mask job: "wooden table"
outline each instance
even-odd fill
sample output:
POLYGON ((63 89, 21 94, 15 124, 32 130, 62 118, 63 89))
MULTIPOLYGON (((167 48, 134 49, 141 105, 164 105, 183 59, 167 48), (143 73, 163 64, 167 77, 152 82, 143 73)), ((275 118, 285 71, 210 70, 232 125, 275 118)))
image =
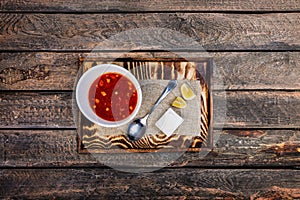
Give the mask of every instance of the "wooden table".
MULTIPOLYGON (((0 199, 19 198, 24 199, 45 198, 81 199, 86 198, 106 199, 111 198, 130 199, 159 198, 164 199, 207 198, 248 199, 268 198, 281 199, 293 199, 300 198, 300 112, 300 2, 295 0, 248 0, 209 1, 205 0, 165 1, 85 1, 35 0, 29 1, 8 0, 0 2, 0 89, 0 195, 0 199), (117 33, 135 28, 147 28, 151 27, 167 28, 178 31, 191 37, 201 44, 213 57, 219 72, 214 74, 214 81, 218 81, 221 77, 225 77, 225 94, 221 85, 214 85, 214 100, 227 99, 226 123, 214 150, 203 159, 199 159, 197 154, 187 153, 166 168, 147 174, 132 174, 120 172, 104 166, 88 154, 79 154, 77 150, 76 129, 73 119, 72 108, 72 91, 80 55, 91 51, 95 44, 117 33)), ((107 56, 118 53, 120 51, 108 51, 107 56)), ((148 54, 152 56, 161 53, 156 51, 148 54)))

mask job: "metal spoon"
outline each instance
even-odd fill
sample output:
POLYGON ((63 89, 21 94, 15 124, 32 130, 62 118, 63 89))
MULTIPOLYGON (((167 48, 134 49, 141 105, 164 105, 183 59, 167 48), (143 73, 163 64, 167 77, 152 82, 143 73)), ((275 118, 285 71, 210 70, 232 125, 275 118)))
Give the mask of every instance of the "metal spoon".
POLYGON ((150 115, 156 108, 165 97, 177 86, 177 80, 171 80, 166 87, 159 98, 157 100, 153 106, 150 110, 144 117, 134 120, 128 127, 127 134, 127 138, 128 136, 129 140, 134 141, 138 140, 141 138, 142 138, 146 131, 147 126, 147 122, 148 118, 150 115))

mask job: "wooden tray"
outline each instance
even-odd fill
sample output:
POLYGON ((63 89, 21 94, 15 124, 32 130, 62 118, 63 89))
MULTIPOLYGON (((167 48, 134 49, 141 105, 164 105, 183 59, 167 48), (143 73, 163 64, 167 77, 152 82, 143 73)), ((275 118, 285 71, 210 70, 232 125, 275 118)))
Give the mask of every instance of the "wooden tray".
POLYGON ((129 70, 135 75, 137 79, 141 80, 145 79, 162 80, 178 79, 199 80, 201 89, 201 109, 201 134, 198 136, 173 135, 168 137, 162 133, 158 133, 155 135, 144 136, 141 140, 134 142, 128 141, 125 135, 104 136, 93 134, 98 127, 83 116, 79 110, 78 112, 78 153, 115 153, 138 152, 170 152, 187 151, 198 152, 201 150, 209 150, 213 147, 212 140, 212 129, 210 125, 212 121, 212 99, 210 95, 211 87, 212 63, 211 58, 206 58, 190 59, 187 62, 185 59, 173 58, 142 58, 137 59, 131 58, 121 58, 111 62, 101 58, 86 58, 80 57, 81 73, 98 64, 111 63, 124 67, 129 70))

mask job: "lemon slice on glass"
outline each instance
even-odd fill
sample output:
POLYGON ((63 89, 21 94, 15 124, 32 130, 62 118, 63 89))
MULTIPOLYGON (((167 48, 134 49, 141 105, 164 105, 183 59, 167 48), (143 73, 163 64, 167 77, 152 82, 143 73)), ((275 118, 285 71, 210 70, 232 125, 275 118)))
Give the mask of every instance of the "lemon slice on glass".
POLYGON ((178 108, 184 108, 188 105, 187 104, 183 98, 179 97, 178 97, 173 101, 172 106, 178 108))
POLYGON ((188 84, 184 83, 181 85, 181 91, 182 97, 186 100, 192 100, 196 96, 191 88, 188 84))

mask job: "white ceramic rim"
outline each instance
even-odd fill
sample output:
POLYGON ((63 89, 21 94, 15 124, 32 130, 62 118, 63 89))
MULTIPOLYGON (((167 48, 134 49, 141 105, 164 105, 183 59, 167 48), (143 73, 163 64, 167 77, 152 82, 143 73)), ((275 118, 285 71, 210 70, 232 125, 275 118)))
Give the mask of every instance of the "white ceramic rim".
POLYGON ((141 106, 142 100, 142 93, 140 85, 135 76, 131 72, 120 66, 113 64, 101 64, 93 67, 87 70, 80 78, 77 84, 76 89, 76 101, 79 108, 83 115, 89 120, 94 123, 104 127, 118 127, 123 125, 131 121, 137 114, 141 106), (109 72, 114 72, 119 73, 125 76, 132 81, 135 86, 137 90, 138 98, 137 104, 134 111, 126 118, 120 121, 113 121, 115 122, 105 120, 96 115, 96 114, 91 107, 89 103, 88 95, 91 84, 101 75, 109 72), (86 97, 86 99, 83 98, 86 97))

